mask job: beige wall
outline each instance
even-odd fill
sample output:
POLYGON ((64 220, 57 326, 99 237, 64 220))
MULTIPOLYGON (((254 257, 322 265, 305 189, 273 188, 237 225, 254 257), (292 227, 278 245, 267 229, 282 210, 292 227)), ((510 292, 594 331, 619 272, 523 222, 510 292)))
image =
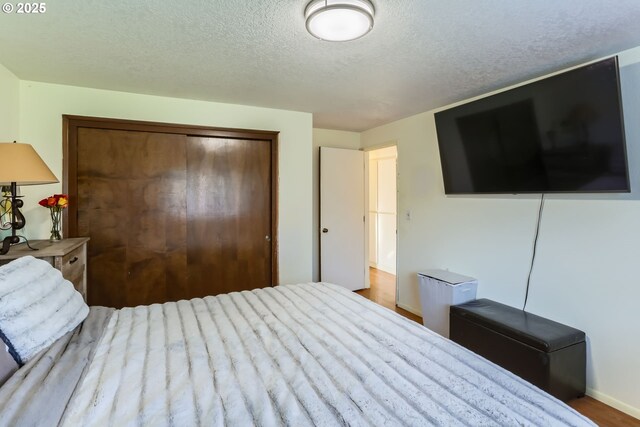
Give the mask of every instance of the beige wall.
POLYGON ((19 79, 8 70, 4 66, 0 65, 0 142, 10 142, 18 139, 19 133, 19 123, 18 119, 19 107, 19 79))
MULTIPOLYGON (((293 283, 311 280, 312 195, 309 190, 312 185, 312 175, 310 165, 312 154, 312 115, 307 113, 135 94, 25 81, 20 81, 20 135, 23 142, 28 142, 35 147, 57 176, 61 178, 62 166, 62 115, 66 114, 224 127, 279 131, 279 259, 281 283, 293 283)), ((45 210, 37 205, 37 201, 48 194, 61 190, 61 184, 25 188, 26 202, 25 214, 29 225, 26 234, 31 237, 48 237, 49 223, 45 210)))
MULTIPOLYGON (((8 70, 4 66, 0 65, 0 142, 11 142, 19 139, 19 123, 18 119, 19 107, 19 79, 8 70)), ((0 239, 9 233, 8 231, 0 231, 0 239)), ((1 162, 6 159, 0 159, 1 162)))
MULTIPOLYGON (((632 188, 632 194, 592 195, 549 195, 545 205, 527 310, 584 330, 588 338, 588 394, 640 418, 640 342, 638 330, 640 323, 640 287, 637 280, 640 233, 640 122, 636 119, 640 114, 640 51, 634 50, 620 54, 623 102, 632 188)), ((398 141, 399 201, 399 303, 414 312, 420 312, 416 272, 428 268, 444 268, 479 278, 479 297, 491 298, 516 307, 522 307, 540 196, 444 196, 433 110, 364 132, 361 145, 366 148, 392 140, 398 141), (404 218, 407 211, 411 211, 411 220, 404 218)))
POLYGON ((313 268, 312 276, 314 281, 319 281, 319 187, 319 147, 341 148, 352 149, 356 150, 360 148, 360 133, 343 131, 332 130, 313 128, 313 135, 312 172, 313 175, 312 184, 313 203, 312 224, 313 233, 312 236, 312 246, 313 268))

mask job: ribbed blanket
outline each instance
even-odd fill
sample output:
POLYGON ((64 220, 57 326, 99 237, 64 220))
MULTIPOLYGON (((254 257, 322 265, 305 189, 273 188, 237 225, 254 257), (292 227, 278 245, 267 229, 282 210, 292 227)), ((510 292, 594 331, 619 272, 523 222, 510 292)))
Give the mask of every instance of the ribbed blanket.
POLYGON ((0 268, 0 335, 9 348, 9 351, 16 361, 21 366, 64 335, 73 330, 88 316, 89 309, 71 283, 63 278, 62 274, 45 261, 29 256, 23 256, 0 268))
POLYGON ((423 327, 342 288, 327 284, 303 284, 269 288, 165 304, 122 309, 112 315, 92 359, 67 408, 62 423, 67 426, 165 426, 325 425, 380 426, 386 425, 553 426, 563 425, 582 426, 593 424, 559 401, 515 376, 423 327))
POLYGON ((92 307, 86 320, 73 331, 63 336, 47 349, 39 353, 15 373, 0 389, 0 427, 53 427, 58 425, 69 403, 70 398, 92 357, 98 342, 114 309, 101 307, 92 307))

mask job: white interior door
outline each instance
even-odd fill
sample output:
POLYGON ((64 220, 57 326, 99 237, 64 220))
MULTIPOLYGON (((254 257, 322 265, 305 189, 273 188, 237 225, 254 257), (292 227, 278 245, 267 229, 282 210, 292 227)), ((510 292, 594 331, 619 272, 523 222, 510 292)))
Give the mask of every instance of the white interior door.
POLYGON ((365 241, 365 224, 364 220, 365 210, 364 155, 361 151, 320 147, 320 273, 322 281, 337 284, 351 290, 366 288, 365 273, 367 269, 365 241))

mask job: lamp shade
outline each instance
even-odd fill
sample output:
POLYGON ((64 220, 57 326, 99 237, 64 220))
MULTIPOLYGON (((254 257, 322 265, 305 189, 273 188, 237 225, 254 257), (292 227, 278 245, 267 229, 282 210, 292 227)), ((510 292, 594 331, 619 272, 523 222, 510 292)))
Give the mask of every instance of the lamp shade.
POLYGON ((20 143, 0 143, 0 185, 8 185, 14 182, 18 185, 30 185, 54 183, 60 182, 58 180, 31 145, 20 143))

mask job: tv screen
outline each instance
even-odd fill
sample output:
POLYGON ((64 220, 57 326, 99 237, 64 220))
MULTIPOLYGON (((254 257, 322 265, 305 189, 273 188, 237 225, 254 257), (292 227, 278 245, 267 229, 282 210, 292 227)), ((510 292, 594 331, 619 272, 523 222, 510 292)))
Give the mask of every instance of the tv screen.
POLYGON ((604 192, 629 192, 629 184, 617 59, 614 57, 436 113, 435 118, 446 194, 501 193, 604 192))

